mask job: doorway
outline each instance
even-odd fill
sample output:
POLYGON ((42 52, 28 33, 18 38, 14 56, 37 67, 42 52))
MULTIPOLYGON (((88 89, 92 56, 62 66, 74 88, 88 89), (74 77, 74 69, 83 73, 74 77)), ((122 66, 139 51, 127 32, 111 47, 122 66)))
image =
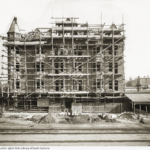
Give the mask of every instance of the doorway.
POLYGON ((69 102, 65 102, 65 104, 66 108, 71 109, 71 106, 72 102, 71 101, 69 102))
POLYGON ((65 100, 65 105, 67 109, 71 109, 72 103, 73 102, 72 99, 68 98, 65 100))

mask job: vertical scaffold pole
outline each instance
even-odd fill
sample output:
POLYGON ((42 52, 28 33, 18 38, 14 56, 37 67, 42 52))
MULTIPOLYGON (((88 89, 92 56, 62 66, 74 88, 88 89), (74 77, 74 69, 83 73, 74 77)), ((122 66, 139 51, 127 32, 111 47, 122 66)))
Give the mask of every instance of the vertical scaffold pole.
MULTIPOLYGON (((71 55, 74 55, 74 40, 73 35, 74 37, 73 26, 74 26, 73 21, 73 15, 71 21, 72 22, 71 26, 72 30, 71 37, 72 35, 72 48, 71 55)), ((74 58, 72 58, 72 66, 74 69, 74 58)), ((71 90, 73 90, 73 78, 71 82, 72 82, 72 85, 71 90)))
POLYGON ((112 62, 113 65, 112 66, 113 70, 112 79, 113 93, 113 104, 114 102, 114 96, 115 84, 114 77, 115 71, 115 66, 114 68, 115 64, 114 60, 115 62, 114 57, 114 22, 112 25, 112 51, 113 55, 112 62))
MULTIPOLYGON (((28 82, 27 79, 28 81, 27 76, 27 62, 26 58, 27 60, 26 49, 26 38, 25 40, 26 36, 24 39, 24 45, 25 59, 25 96, 26 94, 25 98, 28 94, 28 82)), ((25 108, 26 102, 24 104, 24 108, 25 108)), ((26 97, 25 100, 26 101, 26 97)), ((27 101, 27 103, 28 103, 28 102, 27 101)))
MULTIPOLYGON (((64 35, 65 33, 64 33, 64 21, 62 21, 62 38, 63 38, 63 50, 65 49, 65 38, 64 35)), ((66 80, 65 80, 65 76, 63 77, 63 81, 64 81, 64 89, 67 90, 65 82, 66 80)), ((64 64, 64 68, 67 69, 67 67, 65 68, 65 58, 63 58, 63 64, 64 64)), ((73 43, 73 37, 72 37, 72 43, 73 43)), ((63 55, 66 55, 63 53, 63 55)), ((67 70, 65 70, 65 73, 67 70)), ((73 36, 73 35, 72 35, 73 36)), ((63 51, 64 52, 64 51, 63 51)))
MULTIPOLYGON (((89 34, 88 36, 89 32, 88 23, 87 21, 87 55, 89 55, 89 34)), ((88 71, 89 65, 89 61, 88 60, 89 58, 87 56, 87 74, 89 73, 89 69, 88 71)), ((89 75, 87 75, 87 87, 89 87, 89 75)), ((88 88, 85 89, 88 90, 88 88)))
MULTIPOLYGON (((53 55, 55 55, 55 51, 53 50, 55 50, 53 46, 53 25, 52 28, 52 32, 51 37, 52 51, 53 55)), ((54 74, 54 63, 54 58, 52 58, 52 74, 54 74)), ((55 90, 54 87, 54 75, 53 76, 53 90, 55 90)), ((53 98, 54 100, 54 95, 53 98)), ((53 17, 53 14, 52 15, 53 17)))
MULTIPOLYGON (((124 31, 124 16, 122 15, 122 25, 123 25, 123 43, 122 44, 124 45, 122 46, 122 53, 124 53, 124 49, 125 49, 124 39, 125 40, 125 31, 124 31)), ((124 95, 126 91, 125 91, 125 69, 123 73, 123 78, 124 78, 123 84, 124 84, 124 95)), ((123 61, 124 61, 124 57, 123 57, 123 61)), ((124 64, 123 64, 124 65, 124 64)), ((123 66, 124 67, 124 66, 123 66)))
POLYGON ((42 59, 41 52, 41 33, 40 35, 39 47, 39 51, 40 65, 40 97, 41 97, 42 83, 41 79, 42 75, 42 70, 41 72, 42 68, 41 65, 42 67, 41 62, 41 57, 42 59))
POLYGON ((100 44, 101 58, 101 62, 100 69, 101 73, 100 84, 100 95, 102 91, 103 86, 102 88, 103 80, 103 60, 102 56, 103 44, 103 32, 102 19, 102 12, 101 14, 101 31, 100 36, 101 40, 100 44))
POLYGON ((1 65, 2 75, 2 79, 0 83, 1 83, 1 90, 2 96, 1 94, 2 98, 2 108, 4 104, 3 105, 4 101, 3 88, 3 73, 4 75, 3 70, 3 50, 2 52, 2 61, 1 65))
MULTIPOLYGON (((13 68, 14 71, 13 71, 13 75, 15 76, 13 78, 14 79, 14 99, 16 99, 16 94, 15 93, 16 92, 16 48, 15 48, 15 35, 14 35, 14 41, 13 41, 14 53, 13 53, 14 55, 13 55, 14 56, 13 58, 14 58, 14 67, 13 68)), ((15 34, 15 33, 14 33, 15 34)))
MULTIPOLYGON (((8 59, 7 57, 8 69, 8 77, 7 75, 8 79, 8 99, 10 96, 10 71, 11 67, 10 60, 11 53, 10 50, 10 46, 8 46, 7 49, 8 59)), ((8 109, 9 107, 9 98, 8 100, 8 109)))

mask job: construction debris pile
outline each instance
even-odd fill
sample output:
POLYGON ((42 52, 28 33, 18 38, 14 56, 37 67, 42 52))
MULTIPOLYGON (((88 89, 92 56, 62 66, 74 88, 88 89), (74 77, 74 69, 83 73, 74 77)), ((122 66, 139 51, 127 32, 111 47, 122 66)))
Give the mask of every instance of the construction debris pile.
POLYGON ((150 123, 150 118, 141 118, 140 121, 141 123, 148 124, 150 123))
POLYGON ((120 114, 118 117, 118 119, 125 120, 129 120, 134 121, 139 119, 139 116, 138 115, 134 113, 126 112, 127 113, 120 114))
POLYGON ((31 121, 41 124, 57 123, 71 124, 86 123, 91 123, 100 122, 101 120, 101 118, 97 115, 81 115, 72 117, 64 115, 63 115, 52 113, 53 114, 49 114, 42 117, 38 115, 36 115, 29 119, 31 121))
POLYGON ((116 120, 122 120, 127 121, 138 122, 146 124, 150 123, 150 119, 149 116, 141 113, 126 112, 121 113, 119 116, 118 114, 118 119, 116 120))
POLYGON ((50 124, 54 123, 63 124, 79 124, 96 123, 104 123, 108 122, 117 123, 139 123, 149 124, 150 122, 150 117, 146 116, 142 114, 139 114, 131 112, 124 112, 118 115, 114 114, 110 114, 102 113, 101 115, 95 114, 80 115, 74 116, 69 116, 65 114, 53 113, 47 114, 40 115, 42 114, 34 115, 28 115, 30 116, 24 115, 11 115, 7 117, 10 120, 18 120, 23 121, 30 122, 38 124, 50 124))

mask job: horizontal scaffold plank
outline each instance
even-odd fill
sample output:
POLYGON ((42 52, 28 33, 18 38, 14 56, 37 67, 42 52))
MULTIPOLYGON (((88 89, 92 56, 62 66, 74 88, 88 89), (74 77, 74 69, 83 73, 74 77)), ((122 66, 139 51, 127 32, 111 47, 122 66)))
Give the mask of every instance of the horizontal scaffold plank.
POLYGON ((71 58, 69 57, 74 58, 80 57, 78 58, 87 57, 92 57, 88 55, 74 56, 76 55, 72 56, 74 55, 70 55, 64 56, 66 55, 60 56, 53 55, 55 56, 52 55, 50 55, 46 57, 53 58, 65 58, 63 57, 67 58, 71 58))
POLYGON ((86 74, 80 73, 82 74, 75 74, 69 73, 67 74, 47 74, 47 76, 69 76, 67 75, 74 76, 86 76, 91 74, 86 74))

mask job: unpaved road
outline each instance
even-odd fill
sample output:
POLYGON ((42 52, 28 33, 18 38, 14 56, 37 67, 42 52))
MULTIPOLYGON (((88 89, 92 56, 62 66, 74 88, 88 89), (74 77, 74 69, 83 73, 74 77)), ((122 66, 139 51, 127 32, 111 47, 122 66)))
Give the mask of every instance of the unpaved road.
POLYGON ((132 123, 125 123, 127 124, 119 123, 110 123, 106 124, 102 123, 98 124, 47 124, 35 124, 31 126, 32 125, 19 125, 7 123, 2 123, 4 124, 0 124, 0 146, 150 146, 150 128, 149 124, 145 125, 146 124, 132 123))
POLYGON ((1 128, 0 133, 0 146, 150 146, 150 130, 98 130, 48 130, 28 130, 30 129, 24 130, 17 130, 13 129, 9 130, 2 130, 1 128))

